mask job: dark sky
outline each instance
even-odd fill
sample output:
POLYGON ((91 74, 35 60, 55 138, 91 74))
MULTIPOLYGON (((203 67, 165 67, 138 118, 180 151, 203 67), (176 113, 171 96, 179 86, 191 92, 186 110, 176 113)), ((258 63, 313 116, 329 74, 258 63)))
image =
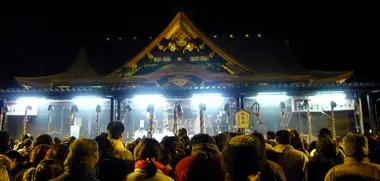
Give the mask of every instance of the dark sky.
POLYGON ((227 3, 187 1, 183 2, 160 1, 156 2, 144 1, 102 1, 10 1, 1 6, 0 45, 0 59, 2 66, 0 81, 1 85, 7 85, 13 77, 18 75, 29 76, 35 76, 40 74, 59 73, 58 71, 66 69, 73 59, 79 46, 95 39, 104 39, 109 36, 122 37, 145 36, 154 36, 161 32, 178 11, 184 11, 205 33, 261 33, 288 39, 293 52, 303 67, 311 69, 330 70, 355 70, 355 74, 351 81, 376 81, 376 65, 379 57, 376 53, 379 46, 375 43, 377 38, 375 16, 370 5, 350 4, 337 2, 325 4, 318 1, 297 1, 231 1, 227 3))

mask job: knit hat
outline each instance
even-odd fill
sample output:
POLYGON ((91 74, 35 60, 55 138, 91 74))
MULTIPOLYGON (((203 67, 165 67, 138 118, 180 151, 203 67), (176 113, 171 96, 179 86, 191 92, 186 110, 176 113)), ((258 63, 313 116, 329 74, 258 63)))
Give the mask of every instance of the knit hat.
POLYGON ((226 170, 233 180, 237 180, 246 179, 248 176, 256 174, 264 169, 266 162, 265 150, 264 146, 259 139, 252 136, 245 135, 241 135, 233 138, 229 141, 223 153, 223 159, 224 165, 226 170))

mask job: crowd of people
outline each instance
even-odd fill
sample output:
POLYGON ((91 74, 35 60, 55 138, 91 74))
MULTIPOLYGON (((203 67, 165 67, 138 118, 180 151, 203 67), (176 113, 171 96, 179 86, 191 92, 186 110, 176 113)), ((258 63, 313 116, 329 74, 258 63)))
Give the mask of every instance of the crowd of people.
POLYGON ((102 133, 94 139, 69 137, 69 139, 62 141, 47 134, 42 134, 35 138, 25 134, 19 141, 12 141, 7 131, 0 131, 0 181, 98 181, 193 181, 307 181, 380 180, 379 153, 376 136, 353 133, 349 133, 343 137, 334 139, 330 131, 325 128, 321 129, 317 140, 308 145, 295 130, 280 130, 275 133, 270 131, 265 135, 255 131, 251 135, 235 133, 224 133, 213 137, 206 134, 198 134, 189 139, 186 129, 180 129, 177 136, 164 137, 160 142, 152 138, 139 138, 131 142, 123 143, 124 125, 119 122, 110 122, 107 127, 107 133, 102 133))

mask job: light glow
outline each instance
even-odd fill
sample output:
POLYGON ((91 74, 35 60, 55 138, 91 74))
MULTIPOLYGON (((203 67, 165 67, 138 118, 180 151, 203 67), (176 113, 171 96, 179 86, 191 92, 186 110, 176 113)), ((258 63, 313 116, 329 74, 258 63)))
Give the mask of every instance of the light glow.
POLYGON ((93 107, 95 108, 98 104, 102 104, 109 99, 106 99, 98 97, 77 97, 73 99, 72 98, 73 103, 79 107, 79 109, 84 109, 88 107, 93 107))
POLYGON ((192 98, 192 106, 197 108, 199 105, 199 104, 203 103, 206 104, 207 107, 215 108, 221 106, 224 102, 224 97, 220 94, 194 94, 192 98))
POLYGON ((165 102, 165 98, 161 95, 135 95, 132 100, 135 105, 139 108, 141 108, 145 109, 149 104, 153 104, 156 107, 160 107, 164 105, 166 101, 165 102))
POLYGON ((47 99, 43 98, 31 97, 22 97, 17 100, 17 104, 21 105, 25 105, 25 106, 29 105, 33 106, 33 105, 35 106, 39 104, 41 104, 47 102, 47 99))
POLYGON ((315 102, 324 103, 329 103, 330 101, 343 102, 345 99, 346 101, 346 95, 345 93, 340 91, 335 91, 337 92, 320 92, 315 95, 313 99, 315 102))
POLYGON ((290 98, 287 94, 286 92, 259 92, 256 97, 255 96, 256 101, 261 102, 273 102, 277 104, 281 101, 284 101, 290 98))

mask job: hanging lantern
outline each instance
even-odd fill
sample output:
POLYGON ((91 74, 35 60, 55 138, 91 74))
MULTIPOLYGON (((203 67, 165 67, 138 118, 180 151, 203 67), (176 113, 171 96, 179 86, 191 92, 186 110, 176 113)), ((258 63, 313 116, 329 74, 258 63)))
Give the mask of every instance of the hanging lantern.
POLYGON ((126 105, 126 110, 129 112, 131 112, 133 109, 131 105, 129 104, 126 105))
POLYGON ((260 118, 260 104, 256 101, 252 104, 251 108, 254 113, 255 111, 255 115, 258 120, 257 124, 260 125, 264 124, 263 123, 263 122, 260 118))

